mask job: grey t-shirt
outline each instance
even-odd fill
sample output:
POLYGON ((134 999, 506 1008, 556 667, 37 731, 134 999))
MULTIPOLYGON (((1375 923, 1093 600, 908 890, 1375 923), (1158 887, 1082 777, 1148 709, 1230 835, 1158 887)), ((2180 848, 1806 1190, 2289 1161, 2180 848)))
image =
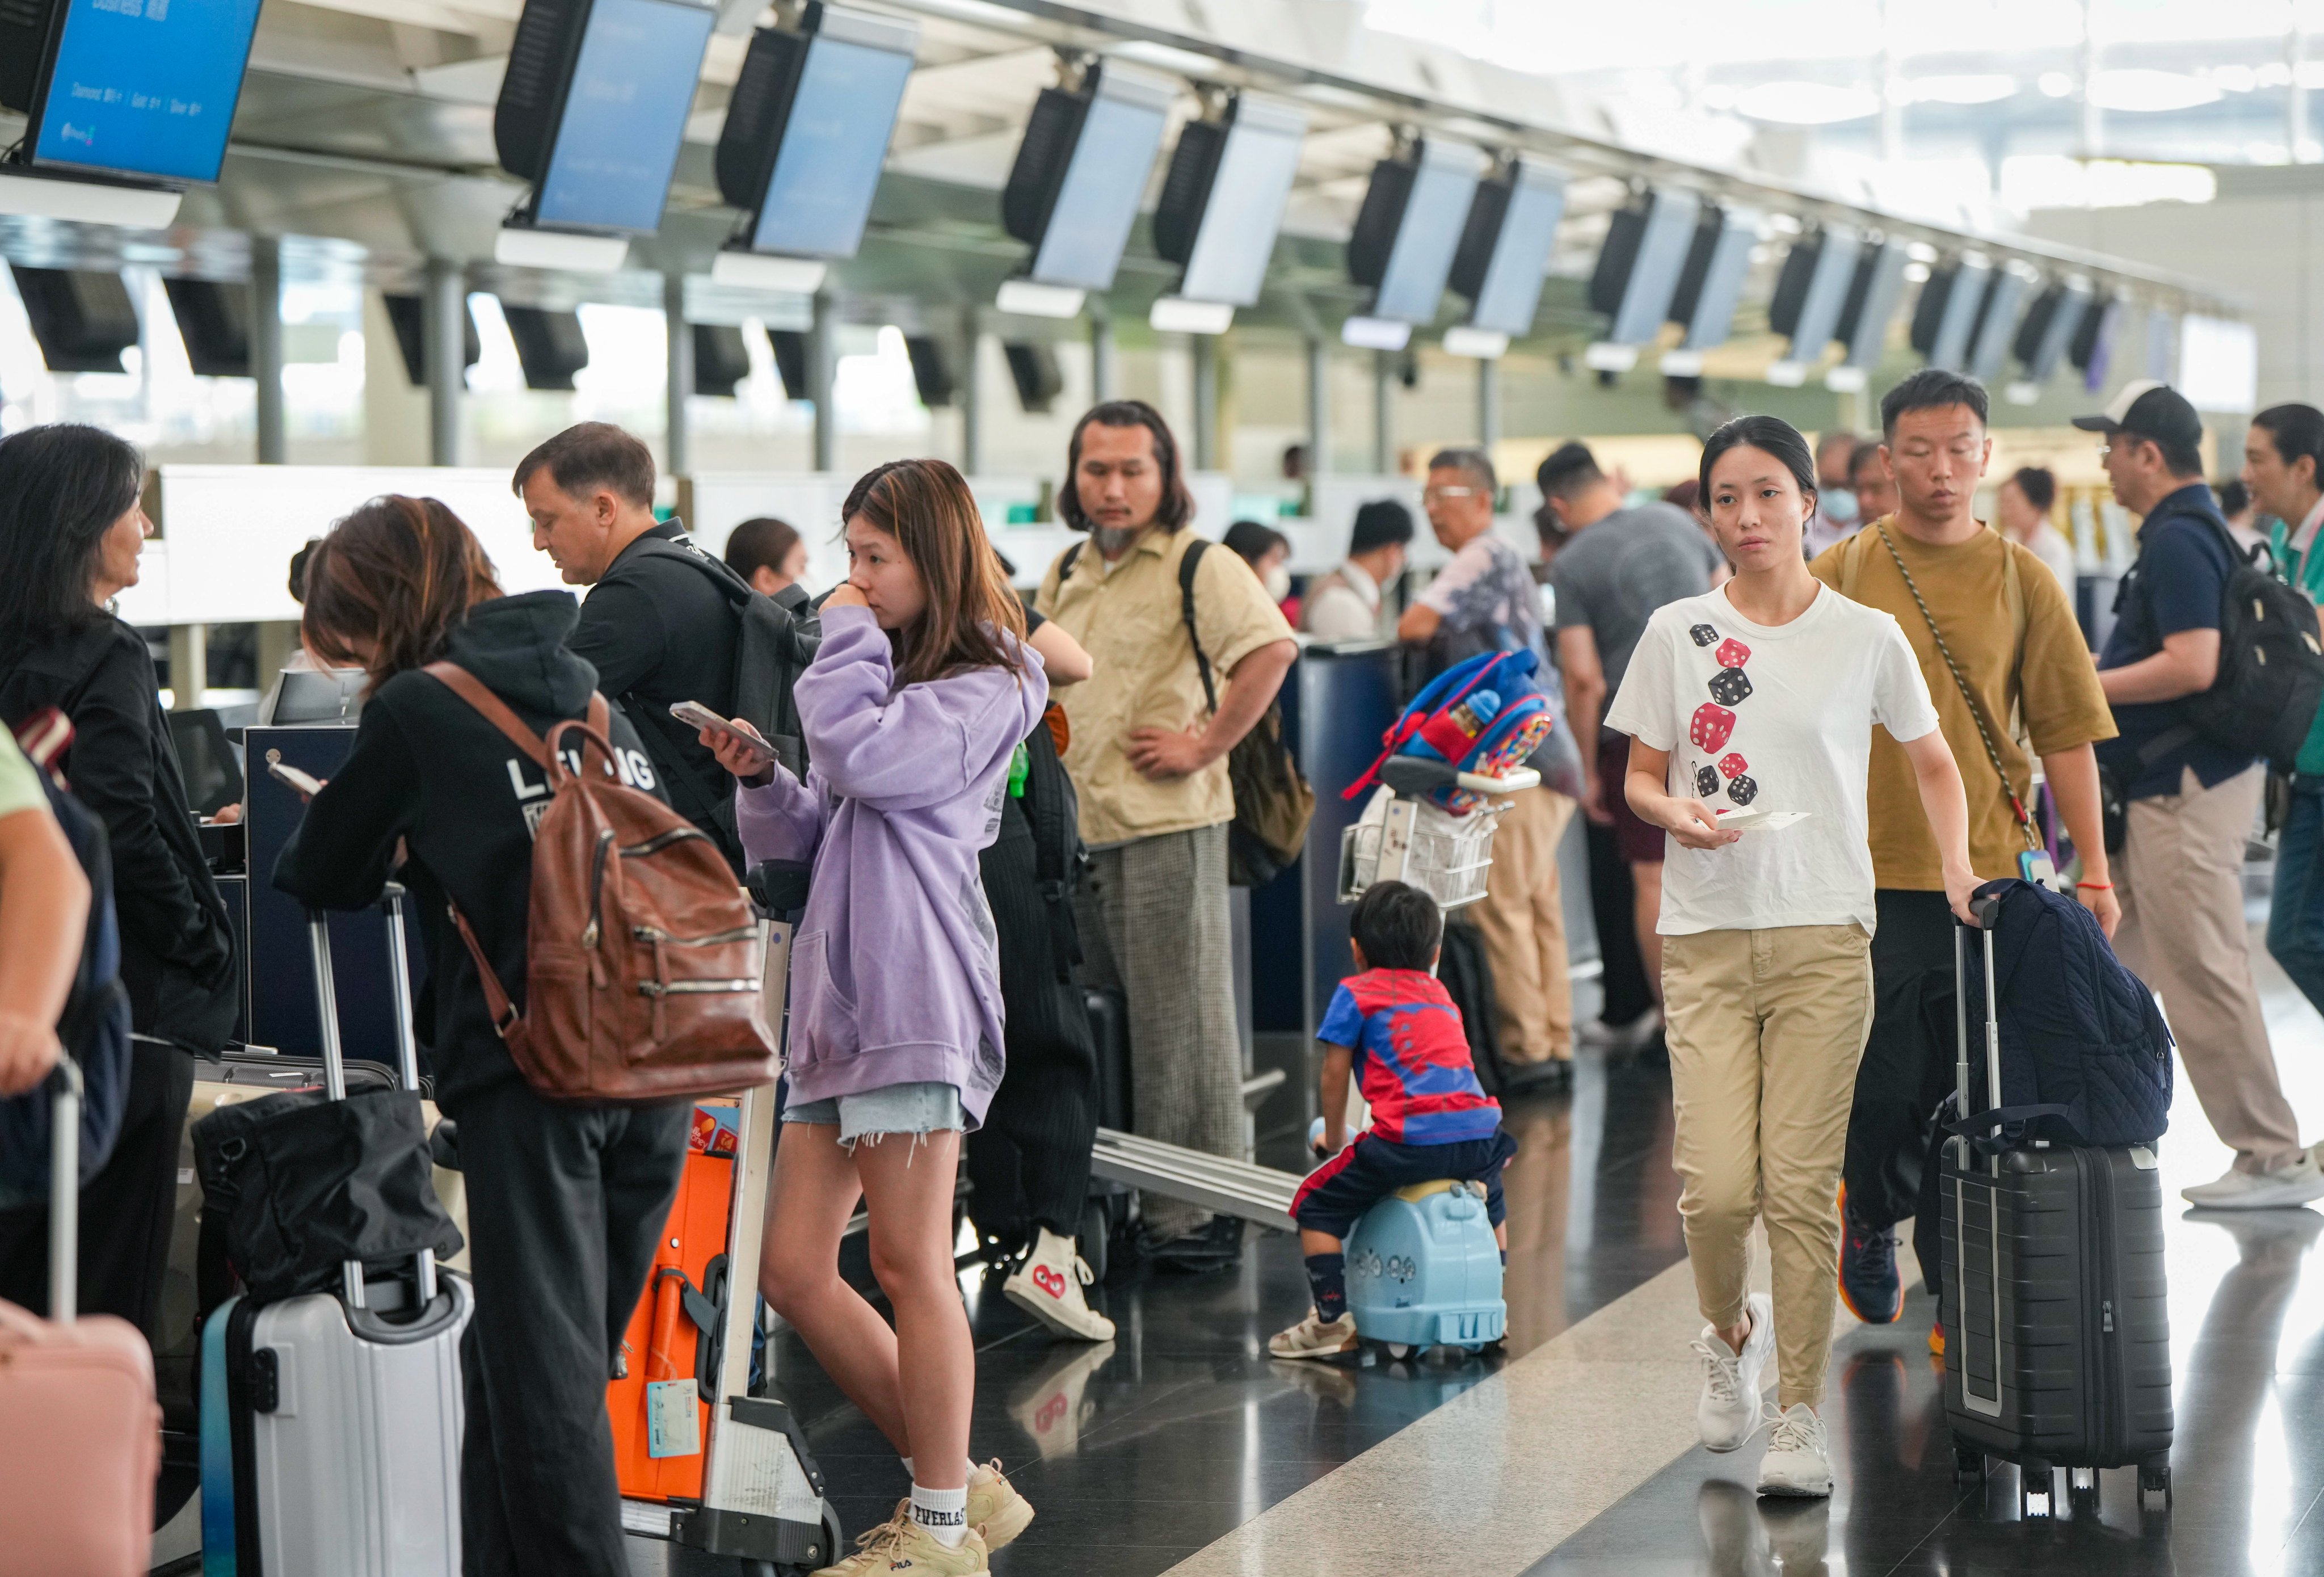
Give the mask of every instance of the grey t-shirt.
POLYGON ((1618 691, 1631 655, 1653 613, 1671 602, 1707 592, 1722 559, 1714 543, 1691 515, 1673 505, 1655 502, 1612 512, 1581 530, 1557 553, 1550 567, 1557 630, 1589 627, 1594 634, 1609 695, 1618 691))

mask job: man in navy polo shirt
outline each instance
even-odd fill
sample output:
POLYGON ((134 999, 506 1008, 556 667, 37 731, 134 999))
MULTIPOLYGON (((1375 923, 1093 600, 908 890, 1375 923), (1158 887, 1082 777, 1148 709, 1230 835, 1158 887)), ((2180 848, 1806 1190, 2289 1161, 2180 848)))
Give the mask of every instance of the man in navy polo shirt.
POLYGON ((2113 942, 2122 959, 2157 991, 2196 1093, 2217 1135, 2236 1151, 2233 1168, 2218 1180, 2181 1191, 2199 1208, 2237 1209, 2296 1206, 2324 1195, 2324 1169, 2300 1140, 2295 1117, 2283 1095, 2252 974, 2241 881, 2244 847, 2263 796, 2266 770, 2255 758, 2197 735, 2159 750, 2160 737, 2184 722, 2174 702, 2211 688, 2218 672, 2221 600, 2233 565, 2224 521, 2202 475, 2200 419, 2183 395, 2153 380, 2129 383, 2101 415, 2075 419, 2076 427, 2106 434, 2103 462, 2117 503, 2143 518, 2138 558, 2121 586, 2116 623, 2098 667, 2120 734, 2097 746, 2100 763, 2122 787, 2127 804, 2127 837, 2112 867, 2123 918, 2113 942))

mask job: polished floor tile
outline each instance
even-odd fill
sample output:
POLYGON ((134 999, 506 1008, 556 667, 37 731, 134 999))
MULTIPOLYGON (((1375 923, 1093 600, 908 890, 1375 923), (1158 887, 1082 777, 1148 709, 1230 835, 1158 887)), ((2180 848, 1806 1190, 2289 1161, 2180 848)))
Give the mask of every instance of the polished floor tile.
MULTIPOLYGON (((1239 1270, 1208 1277, 1149 1276, 1092 1293, 1120 1329, 1115 1342, 1098 1348, 1053 1342, 971 1269, 963 1283, 978 1345, 978 1388, 972 1440, 978 1457, 1000 1456, 1040 1515, 1030 1529, 992 1563, 1010 1577, 1152 1577, 1317 1480, 1495 1373, 1499 1360, 1375 1362, 1363 1368, 1283 1363, 1266 1357, 1266 1337, 1297 1317, 1309 1301, 1298 1247, 1290 1237, 1254 1233, 1239 1270)), ((1572 1091, 1512 1101, 1507 1120, 1521 1148, 1507 1176, 1511 1251, 1507 1283, 1511 1357, 1532 1350, 1682 1259, 1669 1148, 1668 1074, 1655 1065, 1588 1056, 1572 1091)), ((825 1379, 795 1338, 778 1342, 775 1362, 851 1533, 885 1517, 909 1486, 891 1450, 825 1379)), ((631 1541, 639 1577, 730 1572, 733 1568, 644 1540, 631 1541)))
MULTIPOLYGON (((1916 1294, 1898 1325, 1855 1328, 1839 1344, 1828 1406, 1839 1490, 1823 1508, 1761 1500, 1753 1493, 1760 1442, 1725 1458, 1695 1449, 1568 1539, 1532 1570, 1536 1577, 1795 1577, 1803 1572, 1862 1577, 2014 1577, 2017 1572, 2142 1577, 2309 1577, 2324 1572, 2324 1222, 2316 1210, 2206 1213, 2177 1206, 2176 1190, 2218 1175, 2231 1158, 2205 1123, 2181 1071, 2172 1130, 2163 1142, 2176 1409, 2172 1508, 2163 1516, 2141 1511, 2132 1471, 2102 1471, 2090 1496, 2071 1495, 2061 1474, 2055 1517, 2022 1519, 2017 1471, 2004 1464, 1970 1489, 1957 1488, 1935 1369, 1925 1350, 1931 1300, 1916 1294)), ((2286 1093, 2315 1133, 2324 1128, 2324 1023, 2257 947, 2254 956, 2286 1093)))

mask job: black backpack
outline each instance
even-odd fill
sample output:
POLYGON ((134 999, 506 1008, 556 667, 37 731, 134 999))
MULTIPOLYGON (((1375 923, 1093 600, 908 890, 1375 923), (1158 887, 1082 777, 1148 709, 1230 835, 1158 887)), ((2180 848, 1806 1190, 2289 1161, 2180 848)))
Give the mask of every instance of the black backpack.
MULTIPOLYGON (((687 565, 708 576, 737 613, 740 622, 733 673, 734 716, 752 724, 773 745, 782 764, 804 781, 808 763, 793 688, 819 648, 820 622, 804 589, 793 585, 775 598, 760 592, 721 561, 688 541, 647 537, 638 540, 632 552, 687 565)), ((670 719, 666 709, 622 697, 623 707, 639 725, 640 738, 677 798, 677 784, 689 783, 707 810, 731 836, 733 797, 732 782, 721 771, 716 781, 705 781, 669 744, 679 735, 691 740, 695 731, 670 719)))
POLYGON ((1072 898, 1089 861, 1078 831, 1077 793, 1061 761, 1046 715, 1023 742, 1029 763, 1021 803, 1033 830, 1036 847, 1036 878, 1047 912, 1057 980, 1069 982, 1073 967, 1083 961, 1072 898))
POLYGON ((2221 601, 2219 666, 2212 687, 2177 704, 2182 723, 2158 735, 2140 752, 2142 769, 2200 736, 2239 754, 2255 755, 2289 772, 2309 733, 2324 691, 2324 641, 2320 641, 2317 609, 2306 595, 2276 574, 2264 545, 2246 556, 2214 514, 2201 513, 2229 554, 2230 569, 2221 601))

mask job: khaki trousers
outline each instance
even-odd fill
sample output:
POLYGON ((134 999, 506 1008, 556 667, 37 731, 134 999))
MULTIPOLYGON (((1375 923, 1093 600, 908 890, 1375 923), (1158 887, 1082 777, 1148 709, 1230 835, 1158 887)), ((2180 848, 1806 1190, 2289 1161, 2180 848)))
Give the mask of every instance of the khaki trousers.
POLYGON ((1495 832, 1484 899, 1465 911, 1484 940, 1499 1016, 1504 1059, 1523 1065, 1572 1056, 1572 1006, 1557 854, 1563 835, 1577 807, 1573 798, 1538 787, 1513 794, 1495 832))
POLYGON ((2236 1151, 2236 1171, 2265 1172, 2296 1162, 2301 1151, 2296 1120, 2282 1090, 2252 972, 2242 885, 2245 843, 2254 825, 2266 778, 2264 767, 2257 766, 2205 790, 2191 769, 2185 770, 2180 792, 2130 801, 2125 845, 2111 864, 2123 916, 2113 944, 2120 959, 2156 991, 2202 1109, 2219 1139, 2236 1151))
POLYGON ((1821 1403, 1833 1337, 1839 1229, 1837 1197, 1855 1081, 1874 1006, 1868 936, 1852 924, 1707 932, 1665 937, 1664 991, 1675 1113, 1674 1160, 1682 1180, 1681 1213, 1702 1313, 1721 1331, 1743 1321, 1755 1218, 1764 1218, 1770 1244, 1781 1406, 1821 1403))

